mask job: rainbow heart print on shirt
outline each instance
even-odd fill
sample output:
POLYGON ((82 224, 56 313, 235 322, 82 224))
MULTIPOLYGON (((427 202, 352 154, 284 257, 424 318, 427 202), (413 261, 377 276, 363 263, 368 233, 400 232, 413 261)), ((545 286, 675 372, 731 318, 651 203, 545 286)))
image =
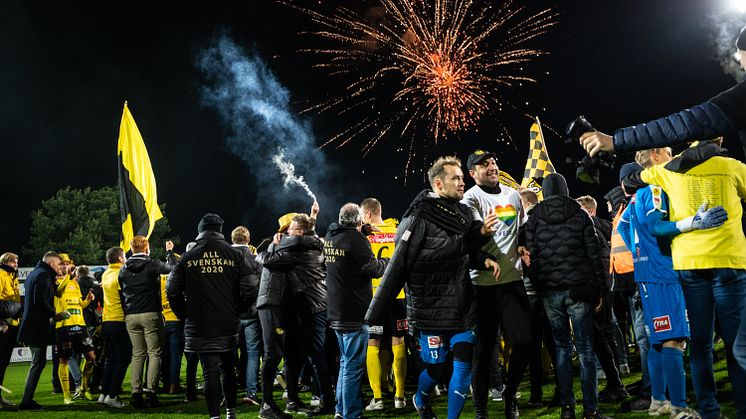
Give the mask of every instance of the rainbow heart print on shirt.
POLYGON ((505 224, 509 226, 513 224, 517 216, 517 212, 514 206, 510 204, 503 206, 499 205, 494 208, 496 214, 499 220, 505 224))

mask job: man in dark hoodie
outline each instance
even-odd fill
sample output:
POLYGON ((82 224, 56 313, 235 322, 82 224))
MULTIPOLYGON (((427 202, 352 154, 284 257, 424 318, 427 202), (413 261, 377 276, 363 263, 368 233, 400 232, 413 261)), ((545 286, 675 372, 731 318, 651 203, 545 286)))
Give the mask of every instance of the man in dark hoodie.
POLYGON ((584 418, 606 418, 598 410, 596 365, 592 342, 593 338, 593 311, 600 309, 601 296, 606 287, 600 245, 591 219, 575 200, 569 197, 566 181, 562 175, 554 173, 543 179, 542 186, 544 200, 533 208, 524 229, 526 245, 531 255, 529 272, 532 282, 542 295, 556 345, 556 369, 558 376, 563 419, 575 418, 575 402, 572 389, 573 373, 572 369, 573 333, 575 338, 575 345, 580 359, 584 414, 584 418), (572 335, 569 329, 572 321, 572 335))
POLYGON ((448 388, 448 417, 459 417, 468 396, 475 339, 476 311, 475 295, 468 268, 489 270, 497 280, 500 265, 480 248, 488 242, 498 215, 492 213, 484 217, 484 222, 475 219, 472 211, 459 201, 464 197, 464 177, 459 159, 452 157, 438 158, 428 172, 428 179, 433 190, 424 190, 415 199, 405 214, 397 231, 396 248, 365 318, 367 324, 378 324, 406 282, 408 319, 410 331, 420 343, 422 360, 426 367, 420 374, 417 393, 413 396, 413 403, 421 418, 435 418, 427 399, 438 382, 446 379, 448 355, 453 354, 453 371, 448 388))
POLYGON ((235 353, 239 340, 238 334, 240 329, 239 313, 248 309, 255 303, 258 289, 257 267, 250 264, 243 254, 230 246, 221 233, 223 221, 218 215, 207 213, 200 222, 195 246, 184 254, 175 267, 169 278, 167 286, 167 296, 174 313, 180 318, 185 320, 185 351, 199 354, 205 380, 205 394, 210 418, 220 418, 221 396, 225 399, 227 419, 235 419, 236 396, 235 353))
POLYGON ((328 316, 331 323, 331 328, 335 331, 340 350, 340 370, 336 388, 337 398, 336 414, 346 418, 359 418, 362 414, 362 405, 360 397, 360 384, 363 375, 368 335, 368 325, 363 322, 366 310, 370 303, 372 295, 372 279, 382 276, 389 260, 376 258, 368 240, 360 231, 362 226, 362 210, 357 204, 347 203, 340 210, 338 224, 333 224, 329 227, 324 245, 325 260, 327 268, 327 294, 328 316))
POLYGON ((118 276, 127 330, 132 344, 131 378, 132 406, 136 408, 155 407, 160 405, 156 392, 161 355, 160 337, 163 333, 160 275, 169 273, 175 261, 172 242, 167 240, 166 245, 168 263, 151 259, 148 240, 143 236, 135 236, 131 242, 132 256, 126 260, 118 276), (145 388, 141 385, 146 355, 148 359, 148 368, 145 388), (142 392, 147 393, 144 400, 142 392))

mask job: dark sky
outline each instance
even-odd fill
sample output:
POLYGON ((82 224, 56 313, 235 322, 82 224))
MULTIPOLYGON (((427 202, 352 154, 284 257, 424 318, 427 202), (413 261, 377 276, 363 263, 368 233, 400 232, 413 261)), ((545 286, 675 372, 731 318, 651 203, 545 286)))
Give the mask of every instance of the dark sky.
MULTIPOLYGON (((299 207, 252 211, 257 202, 282 188, 276 173, 255 173, 229 152, 224 142, 225 133, 214 110, 202 105, 199 91, 205 80, 195 66, 196 57, 220 31, 227 31, 236 41, 257 52, 265 60, 296 103, 313 102, 338 87, 323 74, 310 67, 319 59, 296 51, 313 45, 314 39, 297 35, 299 31, 316 28, 304 16, 270 0, 245 0, 186 9, 181 2, 155 9, 152 2, 68 2, 8 1, 0 3, 0 115, 3 198, 0 213, 0 252, 17 251, 28 242, 31 212, 63 186, 95 188, 116 183, 116 145, 123 100, 127 100, 148 148, 155 173, 160 201, 165 203, 172 228, 185 242, 196 234, 197 221, 206 212, 218 212, 226 221, 226 230, 242 222, 254 232, 255 240, 272 232, 279 214, 306 209, 299 207)), ((536 66, 551 73, 521 95, 533 105, 526 111, 539 114, 543 121, 560 132, 575 115, 583 114, 602 132, 645 121, 700 103, 734 83, 716 62, 707 14, 724 8, 726 1, 676 0, 642 0, 610 1, 586 0, 540 1, 525 2, 532 11, 551 6, 561 12, 557 26, 532 45, 552 53, 536 66)), ((324 150, 336 173, 331 185, 310 185, 336 189, 342 199, 321 203, 328 222, 343 203, 376 195, 384 204, 384 215, 399 217, 414 195, 425 186, 422 177, 412 175, 405 186, 401 180, 403 157, 391 139, 363 160, 359 143, 340 150, 324 150)), ((477 134, 428 148, 428 157, 455 152, 463 158, 476 147, 499 152, 499 166, 520 179, 526 158, 529 120, 513 112, 486 117, 502 119, 515 141, 517 150, 496 143, 496 133, 488 124, 477 134)), ((343 129, 341 120, 330 115, 309 117, 318 143, 343 129)), ((562 163, 567 150, 558 136, 546 134, 551 159, 569 179, 575 169, 562 163)), ((599 200, 613 186, 616 175, 607 173, 603 186, 593 189, 571 183, 571 195, 592 194, 599 200)), ((339 2, 362 11, 374 5, 375 1, 321 0, 299 3, 324 10, 339 2)), ((743 152, 730 140, 731 153, 742 159, 743 152)))

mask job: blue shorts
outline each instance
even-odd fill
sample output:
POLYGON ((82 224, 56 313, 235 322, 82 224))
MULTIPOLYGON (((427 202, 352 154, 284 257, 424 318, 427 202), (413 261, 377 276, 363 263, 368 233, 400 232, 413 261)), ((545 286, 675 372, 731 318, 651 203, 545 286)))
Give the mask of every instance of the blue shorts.
POLYGON ((415 335, 420 347, 420 353, 422 361, 428 364, 438 364, 446 362, 448 357, 448 353, 455 344, 463 342, 468 343, 473 345, 476 340, 474 330, 467 330, 459 332, 454 331, 448 332, 435 332, 417 331, 415 335))
POLYGON ((646 330, 651 345, 660 344, 668 340, 686 338, 690 337, 686 306, 681 286, 677 283, 669 284, 639 282, 638 286, 642 302, 646 330))

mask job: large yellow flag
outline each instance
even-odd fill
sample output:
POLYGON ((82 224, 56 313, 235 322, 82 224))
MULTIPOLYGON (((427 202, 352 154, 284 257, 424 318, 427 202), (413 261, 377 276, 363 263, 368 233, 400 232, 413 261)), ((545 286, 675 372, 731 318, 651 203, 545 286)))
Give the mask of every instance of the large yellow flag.
POLYGON ((542 199, 541 192, 541 184, 537 183, 537 179, 542 179, 551 173, 556 172, 548 156, 541 127, 538 116, 530 129, 530 147, 522 181, 521 187, 533 190, 538 194, 540 199, 542 199))
POLYGON ((125 101, 120 127, 117 151, 118 157, 118 178, 120 201, 120 212, 122 224, 122 241, 120 245, 126 252, 130 249, 130 242, 135 235, 149 237, 153 230, 156 221, 163 217, 158 205, 155 178, 146 148, 143 139, 125 101))

